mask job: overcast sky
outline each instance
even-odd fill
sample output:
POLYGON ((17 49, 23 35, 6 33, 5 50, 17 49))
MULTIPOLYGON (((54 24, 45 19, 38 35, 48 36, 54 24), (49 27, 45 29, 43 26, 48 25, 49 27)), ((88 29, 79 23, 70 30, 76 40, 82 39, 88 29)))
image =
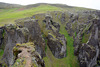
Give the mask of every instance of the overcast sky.
POLYGON ((100 11, 100 0, 0 0, 0 2, 12 3, 17 4, 25 5, 39 3, 55 3, 66 4, 72 6, 86 7, 88 8, 99 9, 100 11))

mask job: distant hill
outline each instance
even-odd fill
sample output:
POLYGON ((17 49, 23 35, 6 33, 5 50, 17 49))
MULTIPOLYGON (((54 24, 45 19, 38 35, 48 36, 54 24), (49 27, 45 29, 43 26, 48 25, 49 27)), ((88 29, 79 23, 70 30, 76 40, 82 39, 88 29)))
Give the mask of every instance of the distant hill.
POLYGON ((11 4, 0 2, 0 9, 7 8, 15 8, 23 6, 21 5, 15 4, 11 4))
POLYGON ((72 6, 69 6, 65 4, 55 4, 43 3, 38 3, 36 4, 26 5, 25 8, 29 8, 36 7, 42 5, 49 5, 58 7, 65 8, 72 8, 72 6))

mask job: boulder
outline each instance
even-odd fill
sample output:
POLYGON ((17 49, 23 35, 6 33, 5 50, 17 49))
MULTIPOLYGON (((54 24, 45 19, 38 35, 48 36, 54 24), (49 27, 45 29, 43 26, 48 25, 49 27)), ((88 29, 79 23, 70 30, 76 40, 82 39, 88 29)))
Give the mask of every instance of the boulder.
POLYGON ((58 34, 60 35, 56 37, 56 36, 50 33, 48 35, 48 43, 47 43, 53 55, 57 58, 62 58, 66 57, 66 52, 67 54, 66 49, 66 45, 67 43, 65 38, 64 35, 58 34))

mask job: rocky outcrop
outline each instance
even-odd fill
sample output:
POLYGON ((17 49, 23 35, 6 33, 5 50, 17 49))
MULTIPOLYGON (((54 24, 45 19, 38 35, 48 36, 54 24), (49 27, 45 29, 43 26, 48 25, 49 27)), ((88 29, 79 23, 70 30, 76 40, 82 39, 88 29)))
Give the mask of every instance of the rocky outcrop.
POLYGON ((62 23, 66 22, 66 18, 67 20, 66 15, 65 13, 62 13, 61 17, 61 21, 62 23))
POLYGON ((54 30, 53 31, 58 33, 60 29, 60 27, 59 23, 53 21, 52 19, 53 19, 50 15, 46 15, 44 20, 43 21, 46 25, 46 29, 50 30, 54 30))
POLYGON ((48 43, 47 43, 51 51, 56 58, 62 58, 66 57, 66 52, 67 54, 66 49, 66 45, 67 43, 65 38, 64 35, 59 34, 57 37, 54 35, 50 33, 48 35, 48 43))
POLYGON ((4 37, 4 31, 2 27, 0 29, 0 46, 1 48, 4 37))
POLYGON ((62 35, 59 33, 60 27, 59 23, 55 22, 53 22, 52 17, 48 15, 48 16, 45 17, 44 21, 46 25, 46 29, 50 30, 53 32, 48 32, 47 40, 48 40, 47 44, 49 47, 53 55, 57 58, 62 58, 66 57, 66 52, 67 54, 66 50, 66 46, 67 42, 64 35, 62 35))
POLYGON ((87 43, 86 44, 82 44, 82 45, 79 52, 79 58, 78 56, 80 63, 80 67, 92 67, 96 65, 97 64, 97 60, 99 53, 99 49, 98 44, 99 46, 98 37, 98 26, 97 28, 96 24, 94 24, 94 29, 93 29, 89 39, 87 43))
MULTIPOLYGON (((11 25, 6 25, 5 28, 6 33, 5 38, 5 46, 6 44, 3 56, 3 59, 8 66, 12 65, 14 61, 13 60, 13 50, 12 52, 14 45, 15 47, 16 43, 23 43, 28 41, 24 39, 26 38, 25 37, 28 35, 24 36, 24 33, 27 33, 27 31, 23 33, 21 29, 15 29, 17 28, 16 25, 15 25, 9 24, 11 25)), ((24 30, 25 30, 25 29, 24 28, 24 30)))
POLYGON ((39 53, 42 57, 45 56, 44 50, 45 44, 42 38, 40 28, 37 22, 38 21, 32 20, 25 20, 27 21, 17 23, 17 25, 9 24, 10 25, 5 25, 4 27, 5 33, 4 40, 5 42, 4 43, 5 47, 3 56, 2 61, 3 59, 8 66, 9 66, 13 64, 14 63, 13 56, 13 50, 12 52, 14 45, 15 47, 16 43, 20 43, 33 42, 34 41, 36 47, 35 47, 37 52, 39 52, 39 53))
POLYGON ((38 52, 35 51, 35 47, 34 43, 30 42, 26 43, 20 44, 15 44, 17 45, 13 48, 14 60, 15 61, 13 65, 11 66, 16 67, 45 67, 45 64, 38 52))
POLYGON ((75 38, 74 41, 74 48, 75 46, 74 50, 75 48, 74 53, 77 57, 78 56, 79 61, 80 63, 80 67, 95 67, 100 65, 98 65, 99 57, 98 59, 100 50, 99 47, 99 28, 98 23, 99 25, 99 19, 95 16, 96 17, 92 16, 91 19, 89 15, 88 21, 91 20, 86 27, 85 29, 84 27, 82 31, 81 29, 75 38), (84 34, 87 35, 88 35, 88 37, 84 39, 89 39, 85 41, 87 42, 85 43, 83 43, 84 38, 83 40, 84 34))

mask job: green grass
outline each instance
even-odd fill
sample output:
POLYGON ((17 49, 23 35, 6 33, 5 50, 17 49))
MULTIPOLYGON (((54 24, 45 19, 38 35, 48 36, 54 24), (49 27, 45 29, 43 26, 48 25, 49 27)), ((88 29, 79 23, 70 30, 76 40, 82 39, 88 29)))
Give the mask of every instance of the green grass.
MULTIPOLYGON (((23 10, 20 10, 21 8, 17 8, 7 9, 0 9, 0 26, 3 26, 4 24, 15 23, 14 21, 17 19, 28 17, 32 17, 30 16, 41 13, 46 13, 47 12, 48 14, 48 11, 64 11, 75 12, 83 10, 88 10, 90 9, 76 7, 72 8, 63 8, 65 9, 57 7, 49 5, 40 5, 40 6, 26 9, 23 10)), ((22 8, 23 9, 23 6, 22 8)))
POLYGON ((42 6, 35 7, 28 9, 26 9, 21 11, 17 10, 20 8, 6 9, 4 9, 0 11, 0 26, 5 25, 3 24, 14 23, 14 20, 27 17, 31 17, 32 15, 42 13, 46 13, 48 11, 57 11, 55 10, 59 11, 60 9, 56 7, 48 5, 40 5, 42 6))
POLYGON ((2 56, 4 52, 3 50, 0 50, 0 56, 2 56))
POLYGON ((82 43, 87 43, 87 42, 89 38, 90 34, 85 34, 84 32, 82 39, 82 43))
POLYGON ((68 66, 66 67, 70 66, 68 67, 78 67, 78 62, 76 58, 76 56, 74 56, 74 52, 73 41, 74 41, 73 37, 70 37, 65 29, 65 24, 61 24, 60 28, 61 26, 60 31, 60 32, 62 35, 63 33, 67 41, 67 54, 66 61, 68 62, 68 66))
POLYGON ((75 32, 74 34, 76 38, 77 34, 77 33, 75 32))
POLYGON ((4 52, 5 51, 1 49, 0 52, 0 60, 2 57, 4 52))

